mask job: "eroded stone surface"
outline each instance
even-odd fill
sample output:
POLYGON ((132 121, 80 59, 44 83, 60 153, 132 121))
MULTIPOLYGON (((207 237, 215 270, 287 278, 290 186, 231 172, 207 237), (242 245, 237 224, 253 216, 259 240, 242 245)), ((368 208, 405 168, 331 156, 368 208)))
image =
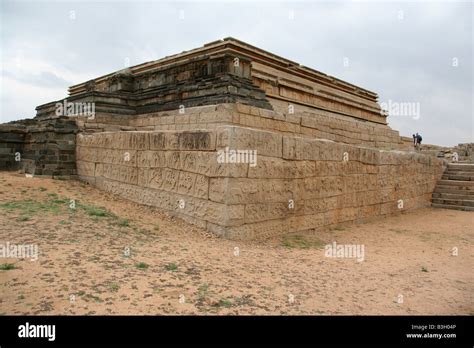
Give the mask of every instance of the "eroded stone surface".
POLYGON ((341 144, 331 141, 292 136, 233 126, 221 126, 214 131, 182 132, 178 131, 150 132, 134 132, 129 135, 116 138, 123 141, 118 150, 110 149, 111 133, 100 133, 78 137, 77 157, 79 175, 106 190, 137 202, 158 207, 227 238, 253 238, 318 228, 324 226, 399 213, 405 210, 428 205, 433 188, 443 169, 444 161, 431 157, 399 151, 387 151, 341 144), (248 163, 217 163, 217 152, 224 146, 258 150, 256 165, 251 167, 248 163), (150 140, 150 149, 138 143, 137 139, 150 140), (126 152, 130 157, 128 161, 123 160, 126 152))

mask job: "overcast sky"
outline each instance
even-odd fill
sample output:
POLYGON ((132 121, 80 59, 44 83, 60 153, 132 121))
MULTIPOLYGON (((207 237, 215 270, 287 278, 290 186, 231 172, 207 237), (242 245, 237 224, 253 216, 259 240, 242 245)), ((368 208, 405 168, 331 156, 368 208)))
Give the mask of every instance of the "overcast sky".
POLYGON ((396 113, 397 103, 414 103, 411 115, 391 115, 388 119, 391 127, 408 136, 417 131, 421 133, 425 143, 448 145, 474 141, 473 90, 473 5, 469 2, 327 2, 309 1, 296 3, 281 1, 248 2, 244 1, 223 2, 103 1, 1 1, 0 123, 18 119, 34 117, 36 105, 67 97, 67 87, 123 68, 201 46, 208 42, 231 36, 307 66, 378 93, 380 102, 391 106, 392 114, 396 113))

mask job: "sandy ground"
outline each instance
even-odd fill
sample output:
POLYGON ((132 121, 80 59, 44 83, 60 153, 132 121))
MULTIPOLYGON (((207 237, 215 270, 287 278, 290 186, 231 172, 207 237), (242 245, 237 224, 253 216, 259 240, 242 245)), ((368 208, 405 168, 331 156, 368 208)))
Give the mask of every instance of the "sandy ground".
POLYGON ((15 173, 0 172, 0 244, 37 244, 39 251, 38 259, 0 258, 0 314, 57 314, 61 315, 128 314, 239 314, 248 315, 259 314, 322 315, 345 314, 474 314, 474 213, 439 209, 424 209, 381 220, 260 241, 238 242, 219 239, 180 220, 171 218, 153 209, 126 201, 79 182, 26 177, 15 173), (359 262, 354 258, 326 258, 324 245, 338 243, 364 245, 364 260, 359 262), (76 205, 71 208, 71 198, 76 205))

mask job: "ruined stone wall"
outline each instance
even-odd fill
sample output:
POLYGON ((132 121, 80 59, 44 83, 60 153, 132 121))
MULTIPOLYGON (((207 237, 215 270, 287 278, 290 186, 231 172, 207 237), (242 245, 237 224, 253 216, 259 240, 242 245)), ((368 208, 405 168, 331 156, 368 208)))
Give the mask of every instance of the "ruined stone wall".
MULTIPOLYGON (((83 84, 70 87, 70 96, 61 100, 41 105, 36 108, 37 112, 36 117, 41 119, 54 117, 56 112, 56 103, 92 103, 96 112, 105 116, 110 115, 120 121, 121 116, 132 117, 139 114, 178 109, 182 106, 189 107, 230 103, 240 103, 270 109, 272 108, 263 91, 253 84, 251 77, 251 61, 241 56, 238 67, 234 66, 235 56, 223 53, 196 57, 190 60, 185 60, 160 66, 150 71, 132 73, 131 69, 125 69, 101 78, 91 80, 83 84)), ((116 120, 111 120, 114 125, 116 120)), ((111 124, 106 121, 105 125, 111 124)))
POLYGON ((6 125, 0 125, 0 169, 5 170, 17 170, 21 168, 21 162, 16 160, 16 154, 20 154, 20 159, 23 151, 25 140, 26 132, 24 126, 6 125))
POLYGON ((466 161, 474 162, 474 143, 462 143, 457 145, 457 146, 453 148, 453 152, 457 152, 459 157, 459 159, 463 159, 466 161))
POLYGON ((136 202, 157 207, 217 234, 229 238, 257 238, 316 228, 392 214, 428 205, 436 182, 443 172, 445 161, 420 154, 367 148, 307 137, 234 126, 224 125, 211 130, 191 131, 112 132, 78 135, 76 152, 79 177, 106 191, 114 193, 136 202), (255 167, 248 163, 217 163, 217 151, 224 149, 257 150, 257 161, 255 167), (289 209, 290 200, 295 204, 289 209))
MULTIPOLYGON (((462 143, 452 147, 429 144, 422 143, 421 149, 421 153, 441 158, 445 158, 449 161, 458 162, 474 162, 474 143, 462 143)), ((402 136, 403 145, 402 150, 412 152, 416 151, 413 145, 413 139, 409 137, 402 136)))
POLYGON ((37 119, 23 120, 0 125, 0 169, 13 170, 21 170, 26 173, 49 176, 68 177, 76 174, 75 151, 75 140, 78 129, 75 121, 66 117, 61 117, 57 118, 47 119, 41 120, 37 119), (15 158, 15 153, 19 153, 19 162, 15 158))

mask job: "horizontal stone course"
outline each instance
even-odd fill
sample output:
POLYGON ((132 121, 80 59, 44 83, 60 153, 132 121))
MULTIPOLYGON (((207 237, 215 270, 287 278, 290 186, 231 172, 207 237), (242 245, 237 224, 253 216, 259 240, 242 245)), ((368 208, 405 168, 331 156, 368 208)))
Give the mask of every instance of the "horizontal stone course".
POLYGON ((216 151, 181 151, 138 151, 138 166, 148 168, 171 168, 204 175, 208 177, 246 177, 249 165, 246 163, 227 164, 218 162, 218 155, 216 151))
POLYGON ((398 132, 392 130, 386 125, 367 122, 336 114, 332 112, 312 109, 293 105, 296 109, 292 114, 286 110, 282 111, 278 108, 274 110, 264 109, 238 103, 225 103, 213 105, 187 107, 182 110, 178 108, 161 112, 139 113, 130 115, 126 118, 120 114, 105 114, 100 111, 94 120, 84 119, 78 119, 78 123, 89 131, 148 130, 179 130, 214 129, 220 125, 231 125, 242 126, 290 135, 297 134, 306 135, 316 138, 328 139, 341 143, 391 149, 398 149, 405 148, 398 132))
POLYGON ((274 157, 281 157, 282 153, 282 135, 273 132, 259 131, 254 129, 231 126, 222 126, 217 129, 217 141, 216 148, 221 149, 227 147, 238 150, 256 150, 258 155, 274 157))
POLYGON ((186 195, 156 189, 137 186, 106 179, 100 177, 96 184, 99 188, 115 194, 138 203, 154 206, 174 214, 179 214, 206 221, 223 226, 231 226, 243 222, 244 214, 244 207, 239 205, 229 206, 194 197, 190 197, 186 195), (185 203, 183 208, 179 208, 181 199, 185 203))

